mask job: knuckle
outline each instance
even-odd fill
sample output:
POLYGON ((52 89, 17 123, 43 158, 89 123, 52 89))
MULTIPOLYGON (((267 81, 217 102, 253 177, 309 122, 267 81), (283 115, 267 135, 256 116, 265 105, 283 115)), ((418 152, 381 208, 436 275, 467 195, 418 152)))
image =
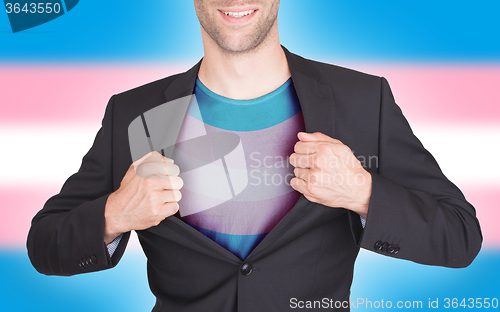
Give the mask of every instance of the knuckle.
POLYGON ((306 188, 309 195, 315 197, 317 192, 317 190, 312 183, 307 183, 306 188))
POLYGON ((178 176, 180 173, 180 169, 177 165, 172 163, 171 165, 170 163, 166 165, 167 167, 167 174, 170 176, 178 176))
POLYGON ((339 154, 345 157, 348 156, 350 156, 354 154, 350 147, 346 145, 342 144, 343 145, 339 145, 339 154))
POLYGON ((173 193, 174 197, 174 201, 177 202, 182 198, 182 195, 180 191, 178 190, 174 190, 173 193))
POLYGON ((155 187, 153 186, 155 186, 157 182, 156 183, 155 179, 146 178, 142 178, 142 185, 143 183, 145 187, 150 190, 151 189, 155 187))
POLYGON ((171 178, 171 182, 173 189, 181 189, 183 187, 184 183, 183 179, 177 176, 171 178))
POLYGON ((297 165, 300 167, 309 167, 310 165, 309 163, 310 161, 307 156, 299 156, 298 158, 297 165))
POLYGON ((290 180, 290 186, 294 189, 300 192, 301 193, 302 193, 302 189, 299 183, 299 179, 295 177, 290 180))
POLYGON ((150 170, 151 170, 152 166, 152 163, 148 162, 144 163, 142 163, 137 166, 137 174, 141 174, 150 170))
POLYGON ((323 154, 330 153, 331 151, 331 146, 329 144, 321 143, 322 144, 318 144, 317 148, 319 153, 323 154))
POLYGON ((164 190, 174 189, 175 181, 174 177, 168 176, 167 176, 165 180, 162 181, 161 189, 164 190))
POLYGON ((174 202, 176 203, 167 203, 165 206, 165 212, 167 216, 170 216, 176 214, 179 209, 179 207, 178 203, 174 202))
POLYGON ((297 153, 298 153, 299 149, 300 151, 301 145, 302 145, 300 141, 296 143, 295 142, 294 148, 294 152, 297 153))
POLYGON ((313 158, 312 163, 312 167, 315 168, 322 168, 323 166, 322 158, 321 156, 317 156, 313 158))
POLYGON ((352 152, 350 148, 348 146, 344 145, 340 145, 338 148, 340 154, 345 155, 351 154, 352 152))
POLYGON ((151 205, 150 212, 152 217, 156 219, 161 215, 161 212, 160 205, 154 204, 155 205, 151 205))
POLYGON ((317 183, 318 179, 317 175, 315 174, 311 174, 308 176, 308 180, 310 183, 308 184, 313 184, 317 183))
POLYGON ((149 191, 146 196, 147 196, 148 201, 152 204, 153 204, 159 201, 160 198, 158 193, 157 192, 153 192, 149 191))

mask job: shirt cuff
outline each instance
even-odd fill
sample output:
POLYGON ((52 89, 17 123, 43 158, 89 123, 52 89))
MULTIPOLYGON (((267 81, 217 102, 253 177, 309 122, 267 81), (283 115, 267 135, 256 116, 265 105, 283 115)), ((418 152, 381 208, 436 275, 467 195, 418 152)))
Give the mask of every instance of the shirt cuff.
POLYGON ((108 254, 109 252, 110 257, 112 257, 121 240, 123 234, 121 234, 115 238, 111 243, 107 244, 108 254))

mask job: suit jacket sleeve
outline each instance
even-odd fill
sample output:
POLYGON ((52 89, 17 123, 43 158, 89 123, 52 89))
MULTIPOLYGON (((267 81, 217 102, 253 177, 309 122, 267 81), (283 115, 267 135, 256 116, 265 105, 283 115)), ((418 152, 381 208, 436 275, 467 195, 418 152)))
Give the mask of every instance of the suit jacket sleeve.
POLYGON ((101 127, 89 152, 84 157, 79 171, 68 179, 59 193, 48 200, 41 211, 33 218, 27 241, 28 256, 36 270, 47 275, 71 275, 101 270, 115 266, 123 254, 130 233, 126 233, 122 238, 114 254, 110 257, 104 242, 104 210, 108 195, 113 192, 112 163, 112 128, 113 96, 108 103, 101 127))
MULTIPOLYGON (((444 176, 435 160, 414 135, 400 109, 395 103, 387 81, 382 77, 381 104, 380 111, 378 169, 372 173, 372 191, 365 228, 358 237, 361 247, 399 258, 411 260, 418 263, 454 267, 463 267, 469 265, 480 250, 482 238, 474 207, 466 201, 459 189, 444 176), (379 245, 385 243, 399 247, 399 251, 391 254, 389 250, 379 250, 379 245)), ((359 225, 355 225, 355 229, 360 229, 359 225)), ((351 216, 351 223, 355 219, 351 216)))

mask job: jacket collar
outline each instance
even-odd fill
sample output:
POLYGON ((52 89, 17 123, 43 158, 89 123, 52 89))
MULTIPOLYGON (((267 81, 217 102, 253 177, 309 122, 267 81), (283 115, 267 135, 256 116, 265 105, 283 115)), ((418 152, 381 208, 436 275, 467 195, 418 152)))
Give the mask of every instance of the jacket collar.
POLYGON ((177 99, 186 96, 192 95, 194 91, 194 88, 196 80, 202 60, 199 61, 199 62, 186 72, 181 74, 178 74, 176 78, 167 88, 164 92, 166 103, 177 99))
MULTIPOLYGON (((322 78, 321 72, 314 66, 314 62, 303 58, 290 52, 286 48, 282 46, 286 56, 294 85, 301 107, 303 114, 307 132, 321 132, 330 136, 334 137, 335 131, 335 109, 333 93, 329 86, 321 82, 322 78)), ((167 88, 164 93, 166 102, 185 96, 192 95, 202 59, 198 63, 186 72, 177 76, 177 77, 167 88)))
POLYGON ((321 132, 332 137, 335 137, 335 109, 333 93, 329 86, 321 82, 322 78, 321 72, 316 67, 314 61, 308 60, 290 52, 284 48, 295 89, 299 99, 303 114, 306 130, 308 132, 321 132))

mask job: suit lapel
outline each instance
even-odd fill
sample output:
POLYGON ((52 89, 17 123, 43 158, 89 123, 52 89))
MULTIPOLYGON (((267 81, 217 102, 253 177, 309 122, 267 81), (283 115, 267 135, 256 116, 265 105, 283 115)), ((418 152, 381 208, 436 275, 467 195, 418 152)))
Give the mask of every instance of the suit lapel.
POLYGON ((164 92, 166 103, 174 100, 184 96, 188 96, 194 94, 194 88, 199 69, 202 61, 201 59, 198 63, 186 72, 178 75, 176 79, 168 86, 164 92))
MULTIPOLYGON (((293 82, 301 107, 307 132, 321 132, 330 136, 334 137, 335 123, 335 107, 333 101, 333 94, 329 86, 320 83, 321 75, 318 71, 311 67, 311 62, 301 57, 291 53, 283 47, 286 55, 293 82)), ((302 195, 294 206, 285 216, 249 255, 247 259, 256 256, 275 241, 286 232, 292 229, 293 225, 306 215, 314 205, 302 195)))
MULTIPOLYGON (((307 132, 321 132, 335 138, 335 109, 333 93, 328 85, 321 83, 321 73, 313 67, 310 61, 291 53, 283 47, 287 59, 293 82, 301 107, 307 132)), ((270 245, 286 232, 292 229, 293 225, 306 215, 314 205, 302 196, 289 212, 249 255, 247 259, 255 256, 270 245)), ((236 256, 184 222, 173 215, 165 220, 169 228, 175 228, 181 236, 185 237, 201 246, 206 250, 212 250, 217 257, 223 257, 232 262, 239 260, 236 256)), ((185 96, 193 94, 194 87, 201 61, 188 71, 178 76, 165 91, 166 102, 185 96)), ((154 231, 160 235, 161 230, 158 226, 154 231)), ((180 128, 176 130, 178 136, 180 128)), ((187 112, 187 105, 184 110, 187 112)))
POLYGON ((290 53, 287 49, 283 47, 286 55, 297 95, 299 99, 303 114, 307 132, 321 132, 334 138, 335 132, 335 109, 333 93, 329 86, 320 82, 322 80, 321 73, 311 66, 311 61, 294 54, 290 53))

